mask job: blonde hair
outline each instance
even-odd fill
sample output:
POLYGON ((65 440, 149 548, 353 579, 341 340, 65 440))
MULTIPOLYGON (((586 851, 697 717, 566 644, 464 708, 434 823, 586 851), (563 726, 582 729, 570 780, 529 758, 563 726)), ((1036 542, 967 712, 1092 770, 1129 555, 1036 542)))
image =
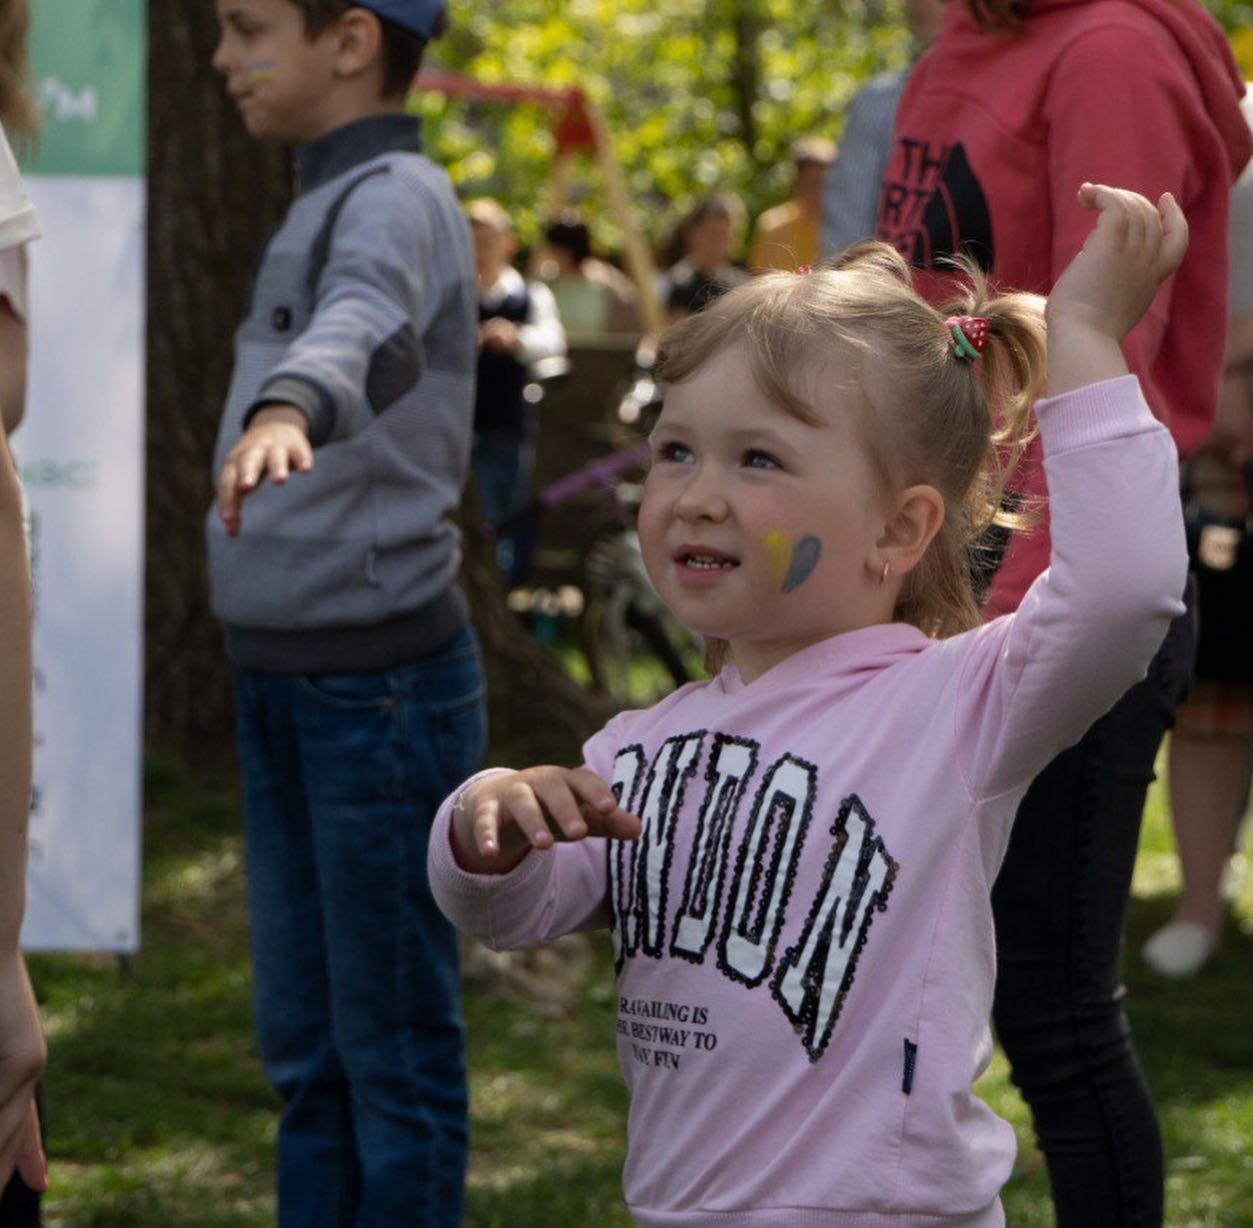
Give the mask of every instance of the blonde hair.
POLYGON ((467 202, 464 207, 465 214, 471 223, 485 227, 503 235, 512 235, 514 231, 513 222, 507 210, 496 199, 489 197, 478 197, 467 202))
POLYGON ((27 49, 27 40, 30 22, 27 0, 4 0, 0 5, 0 121, 15 150, 21 154, 29 153, 36 143, 40 126, 40 114, 33 95, 27 49))
MULTIPOLYGON (((657 374, 668 383, 681 382, 730 345, 744 343, 760 390, 776 405, 808 422, 821 420, 812 399, 816 376, 838 369, 837 395, 854 403, 860 436, 885 491, 924 483, 935 487, 945 502, 945 520, 921 561, 905 576, 893 616, 939 639, 971 628, 981 621, 972 585, 980 538, 991 525, 1022 525, 1026 516, 1001 509, 1005 480, 1034 431, 1031 408, 1045 371, 1043 299, 1021 292, 993 297, 977 267, 962 265, 962 281, 952 301, 937 310, 913 290, 909 267, 894 247, 863 241, 808 274, 767 273, 717 299, 702 312, 676 323, 661 339, 657 374), (976 363, 957 358, 945 317, 976 314, 988 320, 987 348, 976 363)), ((726 649, 714 642, 711 669, 721 665, 726 649)))

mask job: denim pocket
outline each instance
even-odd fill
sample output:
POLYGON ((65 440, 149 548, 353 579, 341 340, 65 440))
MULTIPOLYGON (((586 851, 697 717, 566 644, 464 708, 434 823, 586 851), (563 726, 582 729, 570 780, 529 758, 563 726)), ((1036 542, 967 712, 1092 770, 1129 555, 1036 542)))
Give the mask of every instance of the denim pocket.
POLYGON ((439 706, 431 711, 431 726, 436 760, 443 778, 442 783, 445 792, 449 791, 481 766, 486 747, 486 717, 484 705, 484 691, 481 685, 478 690, 457 702, 439 706))
POLYGON ((309 697, 331 708, 342 711, 390 710, 396 706, 388 671, 373 671, 364 673, 342 674, 308 674, 299 676, 300 689, 309 697))

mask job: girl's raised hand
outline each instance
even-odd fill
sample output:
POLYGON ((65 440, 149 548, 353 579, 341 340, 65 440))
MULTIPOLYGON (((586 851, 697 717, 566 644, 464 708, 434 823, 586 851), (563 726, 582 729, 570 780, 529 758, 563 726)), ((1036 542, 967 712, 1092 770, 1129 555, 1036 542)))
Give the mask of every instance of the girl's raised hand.
POLYGON ((1120 346, 1124 337, 1144 315, 1161 283, 1180 266, 1188 245, 1188 228, 1183 213, 1171 194, 1163 194, 1156 206, 1135 192, 1086 183, 1078 191, 1078 205, 1098 212, 1097 223, 1081 249, 1057 280, 1048 298, 1046 311, 1049 333, 1048 395, 1056 395, 1083 385, 1127 373, 1120 346))
POLYGON ((572 769, 546 765, 520 771, 487 775, 464 790, 453 809, 452 846, 458 865, 472 873, 504 873, 516 866, 530 849, 547 850, 556 842, 579 840, 591 835, 634 840, 641 832, 640 820, 621 808, 611 789, 600 776, 586 768, 572 769))

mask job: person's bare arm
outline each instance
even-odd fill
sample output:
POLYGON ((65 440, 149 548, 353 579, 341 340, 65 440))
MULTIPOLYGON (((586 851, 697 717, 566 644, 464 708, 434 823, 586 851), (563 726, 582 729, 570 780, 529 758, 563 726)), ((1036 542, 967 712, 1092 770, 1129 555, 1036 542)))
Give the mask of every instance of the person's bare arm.
POLYGON ((26 394, 28 346, 26 323, 6 298, 0 296, 0 413, 5 436, 11 435, 23 420, 26 394))
POLYGON ((34 1085, 44 1065, 45 1049, 34 999, 20 952, 19 939, 24 908, 27 837, 31 794, 32 701, 31 598, 22 520, 20 489, 6 440, 0 438, 0 1183, 4 1183, 15 1164, 28 1185, 38 1190, 46 1187, 46 1175, 32 1099, 34 1085))

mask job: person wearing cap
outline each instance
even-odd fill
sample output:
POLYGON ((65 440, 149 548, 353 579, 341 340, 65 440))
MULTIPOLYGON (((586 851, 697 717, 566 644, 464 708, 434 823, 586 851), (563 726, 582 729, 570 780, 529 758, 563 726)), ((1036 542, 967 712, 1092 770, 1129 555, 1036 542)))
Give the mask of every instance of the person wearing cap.
POLYGON ((221 35, 212 60, 251 135, 295 146, 298 195, 262 256, 247 314, 236 334, 236 361, 213 462, 218 497, 207 518, 210 590, 235 675, 257 1036, 262 1063, 285 1104, 278 1137, 278 1223, 283 1227, 449 1228, 460 1222, 467 1147, 467 1104, 456 938, 431 900, 425 875, 427 834, 439 800, 479 762, 486 736, 480 655, 457 583, 461 548, 453 521, 470 455, 476 351, 476 287, 468 225, 445 173, 422 155, 419 122, 403 106, 427 43, 446 24, 441 0, 215 0, 221 35))

